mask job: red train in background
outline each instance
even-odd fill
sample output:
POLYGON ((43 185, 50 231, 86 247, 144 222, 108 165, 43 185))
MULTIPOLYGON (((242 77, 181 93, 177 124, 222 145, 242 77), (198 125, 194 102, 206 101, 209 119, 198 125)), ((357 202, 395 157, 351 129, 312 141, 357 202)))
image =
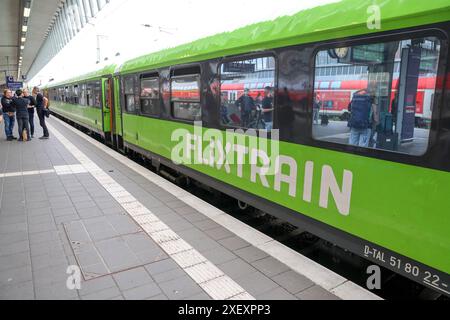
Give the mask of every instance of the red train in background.
MULTIPOLYGON (((335 116, 339 117, 343 120, 347 120, 349 115, 348 107, 352 97, 355 92, 368 86, 368 80, 323 80, 317 79, 315 83, 315 92, 318 93, 322 106, 321 112, 325 113, 330 116, 335 116)), ((264 89, 266 86, 273 88, 274 84, 268 79, 261 78, 237 83, 228 83, 225 81, 221 86, 222 97, 229 103, 233 103, 243 94, 244 90, 248 88, 251 96, 255 99, 259 96, 263 97, 264 89)), ((434 96, 434 90, 436 86, 436 77, 420 77, 418 83, 418 87, 416 99, 416 107, 415 114, 416 118, 428 122, 431 118, 434 96)), ((182 97, 192 99, 198 95, 198 90, 196 85, 186 84, 186 88, 178 88, 172 91, 172 95, 178 98, 182 97)), ((397 91, 399 79, 393 79, 391 94, 391 103, 394 99, 397 91)))

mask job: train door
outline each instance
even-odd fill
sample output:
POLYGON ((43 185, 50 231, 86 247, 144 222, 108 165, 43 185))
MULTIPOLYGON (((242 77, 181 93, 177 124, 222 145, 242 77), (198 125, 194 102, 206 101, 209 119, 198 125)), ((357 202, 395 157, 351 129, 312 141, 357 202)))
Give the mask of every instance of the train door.
POLYGON ((102 90, 103 94, 102 101, 103 127, 103 131, 105 135, 105 142, 110 145, 114 145, 113 136, 113 112, 112 89, 112 83, 111 78, 102 78, 102 90))
POLYGON ((123 135, 122 116, 122 112, 120 100, 120 82, 119 77, 115 76, 113 79, 112 86, 113 90, 111 91, 113 94, 113 98, 114 104, 113 108, 114 116, 113 121, 114 135, 115 145, 118 150, 124 151, 123 140, 123 135))

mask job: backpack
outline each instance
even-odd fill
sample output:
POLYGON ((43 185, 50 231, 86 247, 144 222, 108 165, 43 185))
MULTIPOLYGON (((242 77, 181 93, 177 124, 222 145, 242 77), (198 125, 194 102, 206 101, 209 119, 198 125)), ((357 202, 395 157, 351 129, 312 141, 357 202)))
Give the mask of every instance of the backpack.
POLYGON ((361 95, 354 95, 351 104, 351 116, 349 122, 349 127, 359 129, 365 129, 369 128, 370 124, 370 118, 372 107, 372 97, 366 94, 361 95))
POLYGON ((44 96, 43 99, 44 103, 44 107, 48 108, 50 106, 50 102, 48 98, 44 96))

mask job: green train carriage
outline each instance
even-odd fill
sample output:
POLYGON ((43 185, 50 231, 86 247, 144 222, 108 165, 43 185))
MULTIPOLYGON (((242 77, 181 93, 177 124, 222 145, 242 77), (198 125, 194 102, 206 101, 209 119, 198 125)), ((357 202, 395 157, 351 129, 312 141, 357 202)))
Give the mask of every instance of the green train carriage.
POLYGON ((419 1, 385 1, 369 9, 365 1, 348 0, 299 12, 295 15, 253 25, 131 60, 118 67, 112 66, 95 73, 50 87, 53 111, 63 117, 102 135, 106 142, 121 150, 132 150, 148 157, 157 165, 166 166, 253 206, 282 218, 340 246, 449 296, 450 274, 450 121, 448 61, 448 38, 450 30, 450 4, 446 1, 434 1, 425 5, 419 1), (370 146, 349 145, 350 130, 346 122, 332 119, 328 126, 314 124, 314 97, 336 99, 345 93, 333 83, 340 77, 340 70, 357 70, 352 76, 363 77, 373 98, 379 118, 370 135, 370 146), (273 127, 279 130, 278 154, 271 157, 272 136, 265 137, 261 111, 251 125, 242 121, 235 101, 248 88, 254 101, 268 86, 273 93, 273 127), (101 107, 93 111, 76 103, 63 103, 58 89, 92 80, 101 81, 102 96, 101 107), (430 126, 424 129, 416 127, 413 119, 419 80, 432 79, 434 89, 427 105, 432 111, 430 126), (227 129, 254 129, 259 137, 257 142, 268 147, 263 149, 251 144, 251 134, 241 131, 226 134, 227 129), (369 23, 377 9, 382 16, 379 30, 369 23), (237 148, 227 152, 225 145, 227 137, 237 148), (246 160, 245 164, 232 164, 239 156, 246 160), (214 156, 208 159, 208 148, 212 146, 214 156), (225 160, 219 156, 226 153, 230 157, 225 160), (172 161, 175 155, 181 155, 179 161, 172 161))

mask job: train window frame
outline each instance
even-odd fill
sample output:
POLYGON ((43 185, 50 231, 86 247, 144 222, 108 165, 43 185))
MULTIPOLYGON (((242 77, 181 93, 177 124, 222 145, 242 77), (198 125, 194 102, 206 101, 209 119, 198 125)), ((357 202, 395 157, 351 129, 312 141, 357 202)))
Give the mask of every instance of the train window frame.
POLYGON ((92 90, 93 94, 93 98, 94 97, 98 94, 98 104, 95 104, 95 100, 93 100, 93 106, 91 107, 98 109, 102 109, 102 84, 101 79, 95 79, 90 82, 93 84, 92 90))
MULTIPOLYGON (((278 123, 277 119, 278 113, 277 95, 279 80, 279 61, 277 52, 273 50, 254 53, 249 53, 243 54, 224 57, 219 60, 217 64, 217 68, 216 73, 218 77, 219 85, 219 92, 216 103, 219 109, 221 105, 222 81, 222 75, 221 68, 224 63, 229 62, 244 60, 248 60, 262 58, 266 58, 270 57, 274 59, 275 67, 274 77, 273 96, 273 122, 272 129, 278 129, 278 123)), ((220 111, 217 119, 220 130, 224 130, 231 129, 235 130, 237 129, 248 130, 252 128, 245 128, 240 126, 236 126, 223 124, 220 118, 220 111)), ((270 130, 267 135, 270 139, 270 130)), ((257 132, 264 129, 256 129, 257 132)))
MULTIPOLYGON (((356 146, 348 144, 321 140, 314 137, 313 114, 313 98, 316 91, 315 85, 316 81, 316 57, 319 52, 342 47, 352 47, 360 45, 366 45, 431 37, 437 38, 440 42, 441 48, 439 54, 436 74, 436 78, 445 77, 445 69, 446 57, 449 53, 450 43, 445 32, 437 28, 422 28, 418 27, 411 30, 405 29, 396 30, 380 34, 370 35, 360 35, 350 38, 335 39, 331 41, 325 41, 312 45, 314 49, 312 51, 310 59, 310 68, 311 72, 310 79, 311 83, 310 98, 307 109, 309 119, 310 131, 309 129, 311 145, 318 146, 325 149, 356 154, 378 158, 386 159, 404 157, 404 161, 408 162, 413 159, 422 160, 426 158, 437 141, 438 128, 437 128, 443 106, 440 100, 444 98, 442 93, 439 98, 436 93, 439 89, 436 81, 432 102, 433 108, 431 115, 431 122, 426 150, 420 154, 416 154, 384 149, 356 146)), ((349 66, 349 68, 355 68, 359 66, 349 66)))
POLYGON ((88 81, 85 83, 86 87, 85 86, 86 94, 86 107, 93 107, 92 100, 93 102, 93 94, 91 82, 88 81))
POLYGON ((192 124, 195 122, 202 121, 203 117, 203 99, 202 76, 203 72, 201 64, 189 64, 191 65, 186 65, 174 67, 169 68, 169 96, 170 116, 172 120, 183 123, 192 124), (189 77, 193 77, 193 76, 197 77, 199 94, 199 98, 198 102, 190 100, 182 101, 179 100, 175 101, 172 100, 172 81, 173 79, 189 77), (187 119, 185 118, 175 117, 174 110, 174 102, 189 103, 198 103, 200 111, 200 119, 196 120, 187 119), (189 72, 189 70, 193 70, 198 71, 195 73, 189 72), (177 73, 181 73, 180 75, 177 73))
POLYGON ((79 84, 80 97, 79 98, 79 105, 83 106, 87 106, 87 83, 85 82, 83 82, 79 84))
POLYGON ((79 103, 79 98, 80 88, 79 84, 74 84, 72 87, 72 103, 76 105, 80 104, 79 103))
POLYGON ((65 85, 64 88, 65 98, 65 102, 66 104, 70 104, 71 102, 71 98, 70 85, 65 85))
POLYGON ((139 75, 139 87, 140 91, 139 92, 139 115, 141 116, 153 118, 161 118, 161 110, 162 112, 161 101, 162 97, 161 90, 161 79, 159 73, 160 72, 155 71, 153 72, 146 72, 139 75), (142 82, 145 80, 157 80, 158 82, 158 98, 155 98, 145 97, 141 95, 142 91, 142 82), (142 100, 152 100, 157 101, 158 107, 158 112, 153 114, 149 113, 143 112, 142 104, 142 100))
POLYGON ((123 101, 122 108, 121 108, 123 113, 136 115, 137 113, 138 115, 138 108, 139 104, 137 103, 136 102, 136 74, 126 74, 121 76, 120 80, 121 88, 121 101, 123 101), (126 84, 127 79, 131 79, 133 84, 132 83, 133 93, 126 93, 126 87, 125 82, 126 84), (133 96, 134 104, 134 108, 131 112, 128 108, 127 100, 128 96, 132 96, 131 95, 133 96))

